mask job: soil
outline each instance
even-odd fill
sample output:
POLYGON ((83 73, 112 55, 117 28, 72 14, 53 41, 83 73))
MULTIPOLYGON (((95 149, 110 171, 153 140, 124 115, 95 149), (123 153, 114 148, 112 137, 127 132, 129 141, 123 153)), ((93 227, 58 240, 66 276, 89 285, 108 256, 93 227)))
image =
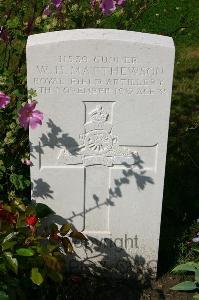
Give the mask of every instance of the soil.
POLYGON ((195 295, 195 293, 182 292, 178 292, 170 290, 170 288, 184 280, 190 280, 186 278, 182 279, 182 277, 178 276, 172 276, 171 274, 167 274, 158 280, 153 282, 151 288, 143 291, 143 294, 140 300, 186 300, 193 299, 193 295, 195 295))
POLYGON ((171 287, 175 285, 184 280, 189 280, 189 278, 183 278, 179 276, 174 276, 169 273, 157 280, 151 281, 147 283, 148 287, 144 287, 139 284, 131 279, 120 281, 122 280, 111 280, 88 278, 82 278, 77 276, 74 281, 71 282, 70 287, 67 288, 67 292, 70 292, 66 299, 75 300, 187 300, 191 300, 196 293, 184 292, 178 292, 170 290, 171 287))

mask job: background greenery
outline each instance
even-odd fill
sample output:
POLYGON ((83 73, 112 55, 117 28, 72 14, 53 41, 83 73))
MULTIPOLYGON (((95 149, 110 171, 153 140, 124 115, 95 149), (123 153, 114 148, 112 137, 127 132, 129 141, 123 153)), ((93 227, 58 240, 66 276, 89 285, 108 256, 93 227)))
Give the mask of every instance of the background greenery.
POLYGON ((19 127, 17 114, 17 110, 23 102, 27 100, 25 47, 28 35, 43 32, 58 30, 80 28, 110 28, 130 30, 166 35, 173 37, 176 47, 176 57, 170 123, 164 196, 160 246, 159 273, 167 271, 178 261, 182 261, 191 257, 197 258, 188 242, 197 230, 196 220, 199 214, 199 204, 198 200, 199 192, 198 178, 199 172, 198 130, 199 118, 198 83, 199 75, 198 70, 199 50, 198 31, 199 21, 198 0, 192 0, 143 0, 127 0, 125 5, 110 16, 103 16, 100 10, 92 8, 89 0, 74 1, 74 0, 63 1, 62 10, 56 10, 51 4, 50 8, 51 12, 50 17, 42 15, 44 7, 49 4, 48 0, 16 0, 13 4, 12 0, 0 1, 0 26, 4 26, 9 36, 8 42, 0 41, 0 90, 11 96, 11 104, 4 110, 0 110, 0 200, 6 201, 16 196, 22 197, 26 202, 30 197, 30 189, 29 168, 21 163, 21 159, 27 157, 29 152, 28 133, 19 127))

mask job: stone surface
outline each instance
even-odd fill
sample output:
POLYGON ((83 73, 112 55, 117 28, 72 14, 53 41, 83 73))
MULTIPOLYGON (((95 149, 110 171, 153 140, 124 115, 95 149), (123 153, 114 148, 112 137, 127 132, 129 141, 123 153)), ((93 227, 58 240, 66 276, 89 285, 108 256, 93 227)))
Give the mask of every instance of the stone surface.
POLYGON ((113 262, 114 266, 119 269, 124 262, 137 262, 138 258, 141 265, 155 268, 158 256, 158 249, 167 141, 174 60, 174 46, 171 38, 157 35, 123 31, 87 29, 55 32, 29 36, 27 47, 28 88, 37 90, 38 109, 44 112, 45 118, 42 126, 35 130, 30 130, 31 153, 34 166, 31 167, 32 191, 32 199, 49 205, 57 214, 52 218, 59 224, 63 224, 66 220, 90 237, 90 246, 94 251, 86 250, 77 246, 77 253, 96 262, 101 260, 104 264, 113 262))

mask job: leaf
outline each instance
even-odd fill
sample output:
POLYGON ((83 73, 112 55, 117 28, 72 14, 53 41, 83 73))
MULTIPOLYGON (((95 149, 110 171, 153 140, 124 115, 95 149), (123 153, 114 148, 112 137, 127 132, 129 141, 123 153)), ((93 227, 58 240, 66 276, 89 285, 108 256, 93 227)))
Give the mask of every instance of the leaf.
POLYGON ((70 237, 78 239, 87 241, 87 238, 80 232, 76 231, 72 231, 70 234, 70 237))
POLYGON ((195 283, 190 281, 185 281, 183 282, 182 282, 178 284, 171 288, 171 290, 180 291, 188 291, 195 290, 197 287, 195 283))
POLYGON ((15 198, 14 203, 20 211, 25 212, 26 211, 26 207, 20 198, 15 198))
POLYGON ((6 242, 10 241, 19 234, 17 233, 19 232, 12 232, 9 234, 3 239, 2 244, 6 243, 6 242))
POLYGON ((33 283, 39 286, 43 283, 44 280, 41 273, 39 272, 38 268, 32 268, 31 273, 31 277, 30 277, 33 283))
POLYGON ((43 256, 44 261, 47 267, 53 270, 54 271, 60 271, 61 269, 61 264, 57 258, 53 256, 49 255, 44 255, 46 256, 43 256))
POLYGON ((62 243, 65 251, 66 253, 70 253, 74 252, 73 247, 70 241, 67 237, 63 237, 62 239, 62 243))
POLYGON ((52 214, 56 213, 50 208, 46 205, 42 203, 38 203, 37 205, 36 203, 36 209, 35 207, 36 213, 36 214, 39 218, 43 218, 46 217, 51 214, 52 214))
POLYGON ((192 299, 199 300, 199 294, 192 297, 194 298, 192 299))
POLYGON ((60 233, 63 237, 64 236, 69 232, 71 228, 71 224, 67 223, 68 224, 64 224, 60 229, 60 233))
POLYGON ((9 212, 12 212, 12 207, 10 205, 6 204, 4 204, 3 207, 3 209, 9 212))
POLYGON ((48 250, 44 244, 43 245, 41 244, 39 245, 38 243, 35 248, 37 253, 43 255, 49 254, 48 253, 49 251, 48 250))
POLYGON ((29 89, 28 92, 28 98, 32 99, 36 97, 37 95, 37 91, 33 89, 29 89))
POLYGON ((10 249, 11 249, 18 243, 15 241, 8 241, 2 244, 2 250, 4 251, 10 249))
POLYGON ((0 300, 9 300, 9 298, 7 294, 3 291, 0 291, 0 300))
POLYGON ((34 255, 34 253, 32 249, 30 248, 20 248, 16 250, 16 253, 20 256, 25 256, 29 257, 34 255))
POLYGON ((22 175, 15 174, 11 174, 10 176, 10 180, 11 182, 17 190, 23 190, 30 185, 30 181, 26 179, 27 178, 22 175))
POLYGON ((25 220, 26 216, 24 212, 20 212, 20 214, 18 216, 16 226, 17 229, 21 228, 25 228, 24 225, 25 224, 25 220))
POLYGON ((1 277, 2 275, 7 273, 7 268, 5 264, 6 263, 0 263, 0 271, 1 277))
POLYGON ((18 97, 21 97, 22 95, 19 89, 15 89, 12 93, 12 95, 14 95, 18 97))
POLYGON ((16 29, 19 25, 20 27, 20 21, 18 16, 14 16, 16 17, 10 18, 7 22, 7 24, 6 24, 8 28, 12 29, 16 29))
POLYGON ((199 269, 199 264, 197 263, 191 262, 187 262, 189 263, 181 264, 175 267, 172 271, 173 272, 189 272, 187 271, 195 272, 198 267, 199 269))
POLYGON ((8 265, 12 271, 14 271, 17 275, 18 271, 18 263, 17 259, 12 256, 12 253, 8 252, 4 252, 4 255, 8 263, 8 265))
POLYGON ((198 284, 199 283, 199 269, 195 271, 195 280, 198 284))
POLYGON ((52 252, 58 249, 60 246, 59 244, 53 244, 49 243, 47 246, 48 251, 51 252, 52 252))
POLYGON ((59 231, 58 226, 56 224, 52 223, 50 226, 51 234, 56 233, 60 232, 59 231))
POLYGON ((4 175, 4 174, 6 171, 6 170, 5 166, 1 165, 0 166, 0 179, 2 179, 4 175))

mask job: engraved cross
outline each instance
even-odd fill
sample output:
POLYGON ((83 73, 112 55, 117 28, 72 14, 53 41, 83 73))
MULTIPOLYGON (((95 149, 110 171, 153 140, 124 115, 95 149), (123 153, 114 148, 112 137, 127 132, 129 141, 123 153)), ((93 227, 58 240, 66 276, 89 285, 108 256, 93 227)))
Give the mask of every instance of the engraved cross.
MULTIPOLYGON (((133 166, 139 159, 138 153, 132 150, 132 146, 121 146, 118 142, 118 137, 112 134, 112 126, 110 114, 103 108, 102 102, 99 104, 94 101, 95 108, 88 112, 88 119, 84 125, 84 132, 80 135, 81 143, 79 146, 62 149, 58 157, 59 163, 67 165, 79 165, 79 167, 84 168, 84 181, 85 185, 84 196, 84 226, 83 230, 87 233, 93 232, 98 233, 109 233, 109 208, 106 206, 100 207, 100 203, 104 203, 109 197, 111 170, 115 166, 124 165, 133 166), (98 196, 99 209, 93 210, 90 214, 89 208, 93 206, 93 202, 95 198, 96 192, 98 196)), ((111 108, 113 108, 114 102, 110 102, 111 108)), ((88 110, 86 104, 84 109, 88 110)))

